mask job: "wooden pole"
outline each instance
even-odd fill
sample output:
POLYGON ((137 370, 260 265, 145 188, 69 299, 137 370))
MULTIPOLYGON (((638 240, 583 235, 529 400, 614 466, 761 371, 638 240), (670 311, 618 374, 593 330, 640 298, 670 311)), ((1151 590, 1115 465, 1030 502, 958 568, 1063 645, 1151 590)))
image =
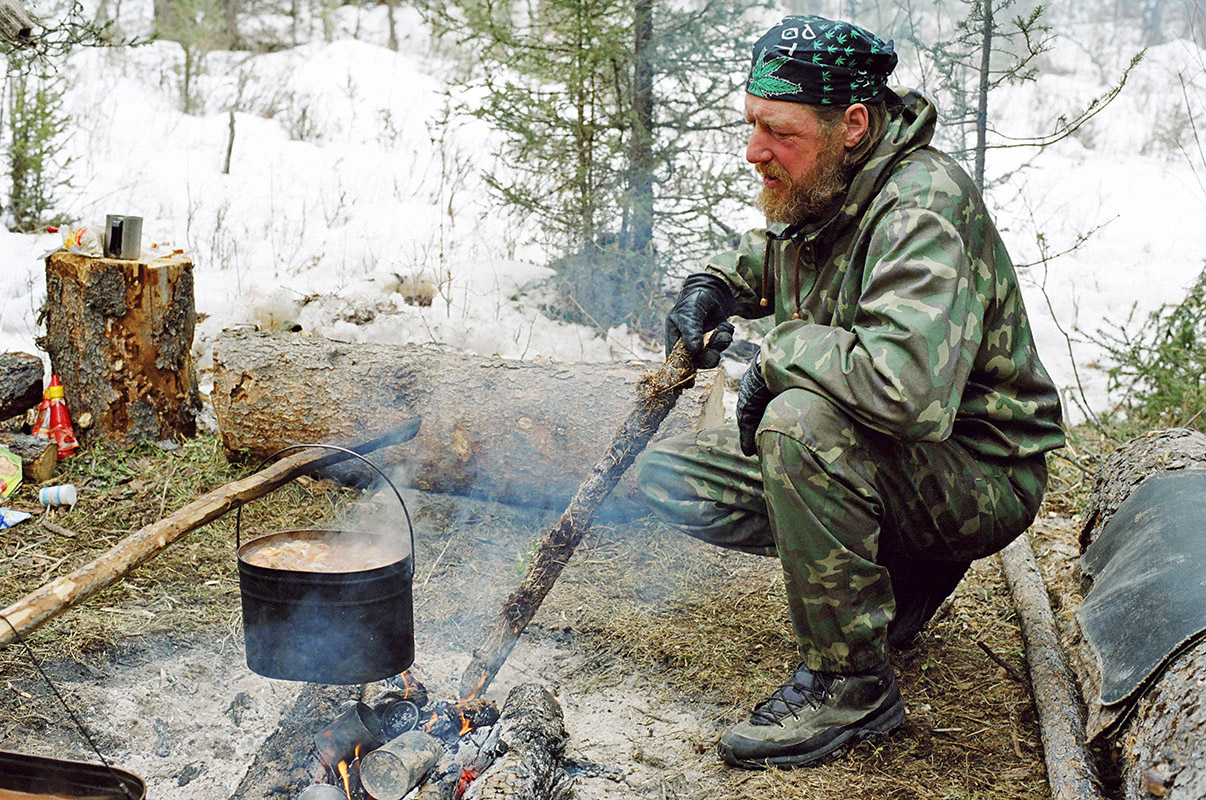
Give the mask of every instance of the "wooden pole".
POLYGON ((691 382, 696 369, 680 340, 661 367, 647 374, 638 382, 636 407, 623 422, 603 456, 596 462, 559 519, 537 544, 534 555, 518 587, 504 603, 484 644, 475 651, 461 678, 461 693, 464 698, 475 696, 489 685, 569 560, 600 506, 622 475, 648 443, 681 394, 691 382))
POLYGON ((1048 778, 1053 800, 1101 800, 1097 779, 1086 744, 1085 718, 1080 706, 1072 673, 1065 660, 1047 593, 1027 536, 1023 535, 998 554, 1020 619, 1032 689, 1038 713, 1048 778))
MULTIPOLYGON (((23 635, 115 583, 189 532, 218 518, 245 503, 270 493, 299 475, 317 470, 350 458, 347 454, 322 450, 298 451, 245 478, 229 483, 204 495, 161 520, 146 526, 127 537, 94 560, 69 574, 54 580, 0 611, 8 625, 0 626, 0 647, 7 645, 19 634, 23 635)), ((420 422, 417 418, 372 440, 350 448, 361 455, 383 447, 407 441, 417 434, 420 422)))

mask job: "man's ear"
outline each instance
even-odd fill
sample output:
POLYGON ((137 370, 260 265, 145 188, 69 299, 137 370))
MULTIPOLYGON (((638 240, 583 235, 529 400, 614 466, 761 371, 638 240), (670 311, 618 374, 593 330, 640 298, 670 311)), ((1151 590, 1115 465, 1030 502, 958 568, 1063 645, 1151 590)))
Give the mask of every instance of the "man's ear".
POLYGON ((848 150, 856 147, 863 139, 869 128, 869 113, 865 105, 861 103, 854 103, 846 108, 843 117, 843 121, 846 127, 844 145, 848 150))

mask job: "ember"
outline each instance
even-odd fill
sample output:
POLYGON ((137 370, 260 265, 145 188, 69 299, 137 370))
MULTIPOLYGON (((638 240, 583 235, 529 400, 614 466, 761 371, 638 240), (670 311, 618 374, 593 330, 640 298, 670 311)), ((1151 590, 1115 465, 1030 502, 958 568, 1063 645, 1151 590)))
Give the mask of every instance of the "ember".
POLYGON ((464 768, 454 791, 454 800, 460 800, 472 781, 478 777, 478 770, 470 768, 464 768))

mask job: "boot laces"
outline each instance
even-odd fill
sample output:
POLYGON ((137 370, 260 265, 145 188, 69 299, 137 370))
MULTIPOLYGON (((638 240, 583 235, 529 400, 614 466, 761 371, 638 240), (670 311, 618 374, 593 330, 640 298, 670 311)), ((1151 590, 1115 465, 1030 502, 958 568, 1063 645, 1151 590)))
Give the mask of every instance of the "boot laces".
POLYGON ((776 724, 782 727, 782 721, 788 714, 799 720, 799 712, 808 709, 817 710, 829 698, 833 696, 833 688, 842 676, 835 673, 814 672, 801 667, 787 683, 781 686, 768 698, 757 705, 751 713, 750 722, 755 725, 763 725, 776 724))

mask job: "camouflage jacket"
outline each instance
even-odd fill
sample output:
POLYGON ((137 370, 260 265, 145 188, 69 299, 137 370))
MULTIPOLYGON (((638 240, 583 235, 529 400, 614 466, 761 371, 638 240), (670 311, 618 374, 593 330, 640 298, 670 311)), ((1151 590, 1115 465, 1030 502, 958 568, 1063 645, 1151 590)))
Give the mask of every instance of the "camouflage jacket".
POLYGON ((800 386, 833 399, 869 427, 907 441, 940 441, 951 437, 987 457, 1021 458, 1063 446, 1059 395, 1038 357, 1012 262, 972 180, 951 158, 929 146, 937 113, 931 104, 914 91, 902 96, 904 108, 892 117, 880 143, 854 177, 842 206, 828 221, 786 234, 781 227, 747 233, 736 250, 710 259, 706 269, 723 277, 737 292, 736 313, 749 319, 774 313, 776 324, 762 344, 762 372, 772 392, 800 386), (763 286, 763 261, 770 238, 767 286, 763 286), (774 300, 766 307, 759 305, 763 293, 774 300))

